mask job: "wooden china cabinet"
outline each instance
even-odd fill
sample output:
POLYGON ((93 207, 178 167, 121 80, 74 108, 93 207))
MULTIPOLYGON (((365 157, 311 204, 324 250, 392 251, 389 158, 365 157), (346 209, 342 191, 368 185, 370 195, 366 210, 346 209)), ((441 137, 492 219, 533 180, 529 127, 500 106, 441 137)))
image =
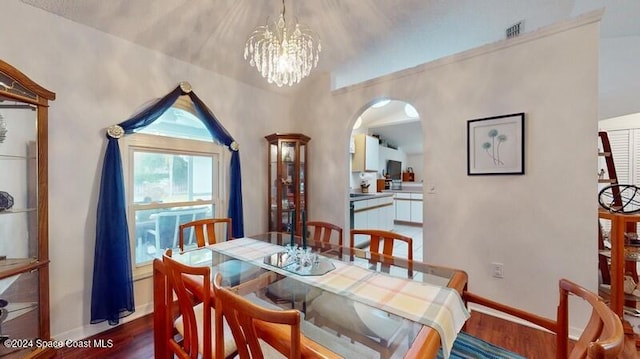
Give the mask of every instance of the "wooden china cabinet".
POLYGON ((290 232, 292 223, 296 223, 296 232, 299 232, 301 220, 302 211, 307 211, 308 207, 306 179, 308 178, 307 171, 307 161, 308 151, 307 146, 310 138, 302 134, 276 134, 266 136, 269 145, 268 158, 268 177, 269 231, 290 232))
POLYGON ((50 338, 49 311, 49 290, 47 161, 48 123, 48 102, 55 99, 55 94, 38 85, 24 74, 0 59, 0 339, 6 345, 0 345, 0 357, 15 358, 36 358, 53 357, 55 350, 38 348, 38 343, 46 343, 50 338))

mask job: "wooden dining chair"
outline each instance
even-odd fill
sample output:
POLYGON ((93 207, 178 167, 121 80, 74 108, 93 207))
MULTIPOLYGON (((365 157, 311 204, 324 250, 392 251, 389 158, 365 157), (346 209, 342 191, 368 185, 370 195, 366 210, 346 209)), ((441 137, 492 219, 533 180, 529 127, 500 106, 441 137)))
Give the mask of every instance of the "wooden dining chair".
MULTIPOLYGON (((277 310, 265 308, 246 299, 227 288, 221 287, 222 277, 220 273, 216 273, 214 280, 215 304, 218 309, 215 314, 216 328, 221 327, 224 319, 228 322, 237 350, 240 359, 261 358, 265 357, 272 358, 301 358, 301 334, 300 330, 301 320, 300 312, 296 310, 277 310), (258 329, 257 322, 261 324, 258 329)), ((221 348, 226 333, 216 336, 216 347, 221 348)), ((222 355, 222 348, 215 354, 222 355)))
MULTIPOLYGON (((463 292, 463 299, 469 303, 474 303, 518 318, 546 329, 556 335, 556 359, 575 358, 617 358, 623 350, 624 340, 623 326, 620 319, 598 295, 566 279, 560 279, 559 284, 559 303, 557 309, 557 317, 553 319, 546 318, 492 300, 467 291, 463 292), (591 317, 578 340, 574 343, 571 351, 569 351, 569 298, 572 295, 582 299, 591 307, 591 317)), ((450 358, 469 357, 495 357, 522 358, 524 357, 489 342, 490 338, 478 338, 461 331, 454 343, 450 358)), ((508 336, 508 332, 503 335, 508 336)))
POLYGON ((397 241, 405 242, 407 245, 407 254, 406 258, 409 260, 413 260, 413 242, 412 238, 395 232, 372 229, 352 229, 350 232, 350 247, 353 248, 355 241, 355 236, 360 235, 368 236, 370 241, 369 250, 372 253, 381 253, 387 256, 394 256, 394 246, 397 241))
POLYGON ((213 323, 215 312, 213 305, 213 291, 211 283, 211 270, 209 266, 195 267, 184 264, 172 258, 172 249, 167 249, 163 256, 163 262, 167 277, 166 303, 169 303, 161 331, 167 336, 168 343, 167 347, 170 353, 174 353, 178 358, 197 358, 210 359, 218 352, 223 356, 214 356, 217 358, 225 358, 231 356, 236 350, 235 342, 231 340, 219 343, 214 340, 215 330, 227 331, 229 339, 231 332, 228 325, 221 325, 214 330, 213 323), (177 299, 177 318, 173 318, 173 302, 174 292, 177 299), (215 352, 215 345, 220 345, 219 351, 215 352), (174 329, 180 335, 173 335, 174 329))
POLYGON ((331 223, 322 221, 308 221, 307 226, 309 235, 309 239, 315 242, 327 243, 331 243, 339 245, 340 247, 343 246, 343 230, 341 227, 331 223))
POLYGON ((402 257, 407 260, 407 268, 409 277, 413 276, 413 238, 395 232, 372 229, 352 229, 350 232, 350 248, 352 248, 352 260, 353 258, 353 250, 356 236, 361 235, 367 236, 369 242, 370 262, 373 264, 382 264, 381 270, 389 272, 389 265, 393 263, 393 258, 399 255, 394 252, 396 242, 403 242, 407 244, 407 255, 402 257))
POLYGON ((197 247, 202 247, 208 244, 214 244, 218 242, 216 235, 215 228, 217 224, 226 224, 226 240, 232 240, 232 218, 207 218, 184 223, 179 226, 179 247, 182 252, 184 250, 185 242, 189 244, 193 243, 193 237, 195 240, 197 247), (188 232, 187 238, 185 238, 185 232, 188 232))

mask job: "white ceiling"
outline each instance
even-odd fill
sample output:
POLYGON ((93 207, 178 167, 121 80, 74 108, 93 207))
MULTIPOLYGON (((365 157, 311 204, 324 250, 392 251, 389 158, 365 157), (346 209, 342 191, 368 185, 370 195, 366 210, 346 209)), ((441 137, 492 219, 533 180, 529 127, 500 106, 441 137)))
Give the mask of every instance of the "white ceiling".
POLYGON ((414 116, 406 112, 405 106, 410 106, 415 112, 415 108, 409 104, 403 101, 393 100, 381 107, 370 107, 362 113, 361 118, 362 119, 361 130, 367 129, 367 133, 371 135, 378 135, 383 142, 401 150, 407 154, 417 154, 423 152, 423 136, 421 123, 419 116, 414 116))
MULTIPOLYGON (((524 20, 524 32, 534 31, 538 28, 594 10, 606 8, 601 25, 601 38, 606 39, 640 36, 640 0, 634 0, 395 0, 286 0, 287 13, 312 28, 322 40, 322 50, 318 67, 311 75, 330 71, 336 88, 430 61, 438 58, 503 39, 506 27, 524 20)), ((244 45, 248 36, 256 26, 264 24, 268 16, 271 20, 281 12, 281 0, 20 0, 25 3, 193 64, 255 86, 279 92, 286 95, 294 93, 297 87, 280 89, 268 84, 243 58, 244 45)), ((601 68, 600 88, 610 88, 611 80, 601 68)))
MULTIPOLYGON (((419 64, 445 55, 503 39, 505 28, 523 19, 525 32, 599 8, 607 7, 601 30, 603 38, 640 35, 640 0, 459 0, 455 1, 435 0, 286 0, 287 15, 295 16, 299 22, 310 26, 321 38, 323 47, 317 71, 339 73, 358 67, 361 73, 365 57, 370 63, 378 59, 377 69, 365 71, 385 73, 419 64)), ((20 0, 25 3, 196 65, 254 85, 272 89, 243 58, 244 43, 253 29, 278 15, 282 9, 280 0, 20 0)))

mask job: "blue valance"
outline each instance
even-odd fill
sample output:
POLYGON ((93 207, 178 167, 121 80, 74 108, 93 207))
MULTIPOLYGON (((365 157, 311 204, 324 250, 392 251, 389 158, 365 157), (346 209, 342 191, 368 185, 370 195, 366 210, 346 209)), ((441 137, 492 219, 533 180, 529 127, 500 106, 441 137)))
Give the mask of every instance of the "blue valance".
POLYGON ((95 324, 106 320, 112 325, 118 324, 120 318, 135 312, 129 235, 128 230, 122 162, 118 141, 123 135, 130 134, 152 123, 177 101, 179 96, 188 95, 193 103, 198 115, 216 141, 228 147, 231 152, 230 171, 230 186, 228 215, 232 220, 232 235, 236 238, 244 237, 240 163, 239 153, 237 144, 204 103, 192 92, 189 83, 183 82, 174 90, 135 116, 117 125, 111 127, 107 132, 108 145, 105 152, 97 211, 96 238, 91 306, 91 323, 95 324))

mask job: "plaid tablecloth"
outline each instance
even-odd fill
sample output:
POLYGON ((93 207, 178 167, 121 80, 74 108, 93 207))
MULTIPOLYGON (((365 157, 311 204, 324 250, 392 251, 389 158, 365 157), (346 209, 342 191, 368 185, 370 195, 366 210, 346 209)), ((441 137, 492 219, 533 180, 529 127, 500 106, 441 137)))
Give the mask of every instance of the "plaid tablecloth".
POLYGON ((330 259, 335 266, 335 270, 320 276, 302 276, 264 263, 263 257, 282 251, 283 247, 270 243, 249 238, 240 238, 210 246, 215 251, 294 278, 298 280, 325 290, 380 309, 418 323, 429 326, 437 331, 441 337, 444 357, 448 358, 452 346, 457 334, 470 316, 458 292, 454 289, 404 278, 394 277, 388 274, 377 272, 348 263, 330 259))

